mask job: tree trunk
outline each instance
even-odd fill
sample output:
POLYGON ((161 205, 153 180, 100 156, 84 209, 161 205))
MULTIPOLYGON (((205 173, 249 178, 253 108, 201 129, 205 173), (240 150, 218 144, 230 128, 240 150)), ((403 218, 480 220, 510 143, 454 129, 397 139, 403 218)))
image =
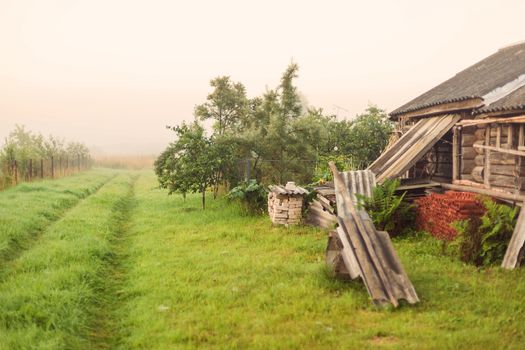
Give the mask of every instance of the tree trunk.
POLYGON ((206 187, 204 186, 201 191, 202 193, 202 209, 205 210, 205 199, 206 191, 206 187))

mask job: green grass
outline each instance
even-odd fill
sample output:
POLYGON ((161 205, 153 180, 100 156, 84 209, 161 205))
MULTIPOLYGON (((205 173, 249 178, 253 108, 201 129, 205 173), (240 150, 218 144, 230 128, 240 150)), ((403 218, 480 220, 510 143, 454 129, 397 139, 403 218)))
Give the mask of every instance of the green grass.
POLYGON ((35 237, 42 233, 43 229, 59 218, 67 210, 94 192, 110 179, 114 172, 103 170, 92 170, 56 180, 48 180, 32 183, 24 183, 10 189, 0 192, 0 265, 10 259, 21 250, 27 248, 35 237))
POLYGON ((200 210, 200 196, 191 194, 186 200, 159 189, 152 172, 124 173, 107 184, 95 194, 84 200, 44 230, 37 242, 7 264, 0 285, 0 348, 69 349, 105 348, 109 349, 246 348, 263 349, 388 348, 405 349, 461 348, 465 349, 522 348, 525 340, 525 310, 522 302, 525 291, 525 270, 505 271, 495 267, 479 270, 442 254, 440 244, 431 237, 421 234, 416 237, 395 239, 394 245, 422 301, 414 306, 404 304, 398 309, 373 307, 361 281, 341 282, 332 278, 324 263, 326 232, 308 227, 281 228, 272 226, 267 217, 249 217, 240 215, 240 209, 222 199, 210 200, 206 211, 200 210))
POLYGON ((104 294, 106 285, 113 283, 109 273, 114 255, 113 242, 121 227, 121 219, 130 195, 130 176, 119 176, 104 186, 95 194, 86 199, 72 210, 63 218, 47 228, 36 245, 25 251, 16 259, 5 266, 6 273, 0 286, 0 347, 7 349, 75 349, 102 347, 106 341, 105 330, 99 329, 102 309, 113 296, 104 294))

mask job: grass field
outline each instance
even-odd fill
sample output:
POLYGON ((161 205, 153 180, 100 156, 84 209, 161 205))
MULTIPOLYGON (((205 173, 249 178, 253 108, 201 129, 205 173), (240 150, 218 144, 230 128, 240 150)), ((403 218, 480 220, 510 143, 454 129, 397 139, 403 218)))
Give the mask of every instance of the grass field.
POLYGON ((425 235, 395 240, 394 245, 422 301, 416 306, 404 305, 397 309, 376 309, 371 303, 362 283, 334 281, 324 264, 325 232, 309 227, 273 228, 267 217, 242 217, 239 209, 222 199, 211 200, 206 211, 200 210, 200 196, 167 196, 166 191, 159 189, 151 171, 123 172, 96 170, 51 182, 27 184, 0 194, 0 236, 6 249, 0 269, 0 349, 105 349, 252 348, 260 349, 363 348, 461 348, 466 349, 523 348, 525 325, 523 298, 525 291, 525 270, 503 271, 498 268, 479 270, 442 255, 439 243, 425 235), (67 190, 77 194, 66 200, 61 199, 67 190))

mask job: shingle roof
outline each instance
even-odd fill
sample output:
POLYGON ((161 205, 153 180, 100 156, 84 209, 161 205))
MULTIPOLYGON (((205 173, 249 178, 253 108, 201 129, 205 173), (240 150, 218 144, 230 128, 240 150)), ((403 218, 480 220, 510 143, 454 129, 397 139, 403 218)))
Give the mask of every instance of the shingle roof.
POLYGON ((481 108, 475 111, 474 114, 478 114, 485 113, 506 111, 519 110, 525 109, 525 85, 512 93, 506 96, 487 106, 481 108))
MULTIPOLYGON (((393 116, 425 108, 442 104, 467 100, 471 98, 482 97, 497 88, 519 77, 520 75, 525 74, 525 42, 506 47, 501 49, 495 53, 470 67, 458 73, 453 77, 402 106, 391 112, 390 115, 393 116)), ((520 103, 525 104, 525 100, 522 93, 520 103)))

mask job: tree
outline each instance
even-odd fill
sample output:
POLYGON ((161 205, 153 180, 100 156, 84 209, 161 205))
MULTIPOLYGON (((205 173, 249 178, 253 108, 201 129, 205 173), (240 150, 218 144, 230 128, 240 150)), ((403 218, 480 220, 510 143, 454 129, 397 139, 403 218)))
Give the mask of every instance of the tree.
POLYGON ((308 181, 312 174, 313 165, 315 164, 315 149, 311 141, 315 138, 316 130, 301 120, 303 109, 297 89, 293 84, 293 80, 298 77, 298 65, 292 62, 283 74, 277 89, 267 91, 260 100, 255 100, 251 128, 245 131, 244 136, 253 148, 251 153, 255 155, 255 163, 259 168, 253 169, 258 173, 264 172, 267 182, 282 183, 288 180, 295 179, 299 181, 308 181))
POLYGON ((352 123, 348 140, 348 145, 345 145, 345 152, 351 155, 355 163, 355 168, 365 168, 378 157, 387 145, 391 133, 393 129, 393 123, 389 120, 385 111, 374 105, 370 105, 363 114, 358 115, 352 123))
POLYGON ((160 187, 169 189, 169 194, 176 192, 184 194, 191 192, 200 192, 202 195, 202 208, 205 209, 206 193, 206 189, 217 181, 215 176, 221 164, 221 160, 217 156, 217 150, 212 143, 212 139, 206 136, 203 127, 196 122, 189 124, 184 123, 179 126, 168 127, 175 132, 177 136, 177 140, 169 145, 165 151, 158 158, 155 163, 155 171, 159 179, 160 187))
POLYGON ((233 83, 228 76, 221 76, 210 81, 210 84, 215 90, 207 96, 207 102, 203 104, 196 106, 194 114, 197 119, 206 120, 211 119, 215 121, 213 125, 216 135, 222 135, 238 131, 247 113, 248 107, 248 102, 244 85, 240 83, 233 83))

